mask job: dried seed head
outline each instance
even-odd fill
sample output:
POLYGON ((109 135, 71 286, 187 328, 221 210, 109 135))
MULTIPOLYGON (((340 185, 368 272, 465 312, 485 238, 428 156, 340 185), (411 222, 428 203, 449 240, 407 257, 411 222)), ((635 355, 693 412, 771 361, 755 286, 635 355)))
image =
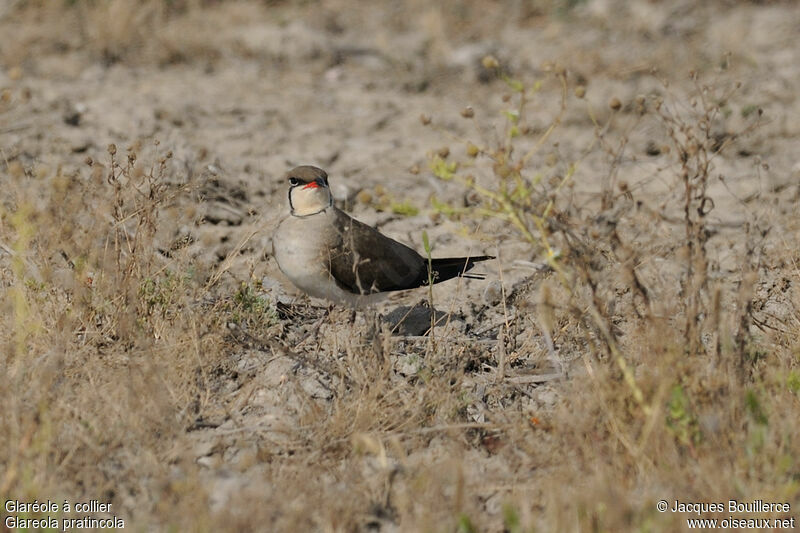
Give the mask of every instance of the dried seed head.
POLYGON ((638 95, 635 100, 636 112, 640 115, 644 115, 646 111, 646 98, 642 95, 638 95))
POLYGON ((467 142, 466 152, 469 157, 476 157, 479 153, 479 148, 471 142, 467 142))
POLYGON ((116 145, 112 143, 113 144, 109 144, 107 150, 110 155, 115 155, 117 151, 117 149, 116 145))
POLYGON ((90 168, 93 164, 93 159, 90 157, 92 156, 87 156, 85 160, 86 165, 90 166, 90 168))
POLYGON ((616 97, 612 97, 609 102, 609 106, 612 110, 617 111, 622 107, 621 101, 616 97))
POLYGON ((495 174, 501 178, 507 178, 511 172, 510 168, 507 164, 503 163, 495 163, 493 166, 493 170, 495 174))
POLYGON ((368 190, 364 189, 360 191, 359 192, 356 197, 357 201, 358 201, 363 204, 369 204, 372 200, 372 195, 368 190))
POLYGON ((472 107, 468 106, 461 110, 461 116, 465 118, 473 118, 474 116, 474 111, 472 107))
POLYGON ((440 148, 437 153, 442 159, 446 159, 449 155, 450 151, 449 147, 445 146, 441 148, 440 148))
POLYGON ((586 87, 582 85, 578 85, 574 90, 574 95, 578 98, 584 98, 584 97, 586 93, 586 87))
POLYGON ((430 116, 425 114, 421 114, 420 117, 420 122, 424 125, 426 126, 430 124, 432 120, 430 116))
POLYGON ((492 55, 486 55, 482 60, 482 66, 487 69, 494 69, 499 68, 499 61, 492 55))
POLYGON ((415 164, 410 167, 409 172, 414 175, 418 175, 420 172, 420 170, 419 165, 415 164))

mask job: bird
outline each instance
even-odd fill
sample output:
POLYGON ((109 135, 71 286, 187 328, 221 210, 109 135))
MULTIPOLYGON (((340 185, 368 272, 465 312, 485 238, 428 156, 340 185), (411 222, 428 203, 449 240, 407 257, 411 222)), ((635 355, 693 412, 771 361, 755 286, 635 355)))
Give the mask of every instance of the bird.
POLYGON ((273 255, 280 269, 292 283, 306 294, 354 309, 375 303, 391 292, 407 290, 445 281, 458 276, 481 279, 485 276, 466 273, 477 263, 493 259, 488 255, 430 259, 424 257, 410 247, 384 235, 374 228, 353 218, 335 206, 325 170, 306 164, 287 171, 289 213, 279 223, 273 234, 273 255))

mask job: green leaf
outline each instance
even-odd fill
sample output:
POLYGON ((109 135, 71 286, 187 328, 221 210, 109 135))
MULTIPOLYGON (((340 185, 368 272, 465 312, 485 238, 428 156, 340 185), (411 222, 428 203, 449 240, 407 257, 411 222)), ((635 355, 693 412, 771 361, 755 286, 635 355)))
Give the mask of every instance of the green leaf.
POLYGON ((518 110, 504 110, 503 113, 509 121, 515 124, 519 121, 520 116, 518 110))
POLYGON ((428 235, 426 231, 423 231, 422 236, 424 249, 427 255, 430 256, 431 252, 431 250, 428 235))
POLYGON ((477 531, 475 527, 469 517, 464 513, 460 513, 458 520, 458 529, 459 533, 474 533, 477 531))
POLYGON ((407 216, 414 216, 418 214, 419 210, 416 206, 412 205, 408 200, 401 202, 393 202, 390 207, 391 211, 396 214, 407 216))
POLYGON ((507 504, 503 506, 503 517, 504 529, 511 533, 515 533, 521 530, 521 525, 519 515, 516 509, 511 505, 507 504))
POLYGON ((467 208, 459 208, 453 207, 448 204, 444 202, 439 201, 434 195, 431 199, 431 204, 435 212, 440 213, 448 217, 458 215, 467 211, 467 208))
POLYGON ((524 89, 524 85, 521 81, 511 78, 506 78, 506 82, 510 88, 514 91, 518 92, 522 92, 524 89))
POLYGON ((523 184, 525 183, 521 183, 510 193, 510 198, 513 202, 518 204, 521 203, 530 197, 531 191, 523 184))
POLYGON ((683 388, 680 384, 676 384, 672 388, 668 405, 668 410, 666 424, 673 434, 681 444, 688 445, 699 442, 701 437, 697 420, 691 408, 690 400, 683 388))
POLYGON ((743 118, 747 118, 749 116, 758 109, 758 106, 754 104, 750 104, 743 107, 741 109, 740 113, 743 118))
POLYGON ((787 387, 791 392, 796 394, 800 393, 800 373, 796 372, 797 371, 791 370, 787 378, 787 387))
POLYGON ((431 170, 436 177, 445 181, 452 180, 457 169, 457 162, 447 162, 437 155, 430 163, 431 170))
POLYGON ((745 397, 745 402, 748 413, 756 423, 763 425, 768 425, 768 418, 756 394, 753 390, 747 390, 745 397))

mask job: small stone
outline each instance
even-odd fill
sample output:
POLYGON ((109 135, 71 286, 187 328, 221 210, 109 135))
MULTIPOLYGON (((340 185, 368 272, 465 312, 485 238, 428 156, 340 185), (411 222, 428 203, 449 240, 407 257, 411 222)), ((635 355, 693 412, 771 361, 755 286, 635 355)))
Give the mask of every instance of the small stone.
POLYGON ((484 301, 487 305, 496 306, 503 301, 503 290, 502 283, 498 280, 493 280, 487 284, 483 295, 484 301))

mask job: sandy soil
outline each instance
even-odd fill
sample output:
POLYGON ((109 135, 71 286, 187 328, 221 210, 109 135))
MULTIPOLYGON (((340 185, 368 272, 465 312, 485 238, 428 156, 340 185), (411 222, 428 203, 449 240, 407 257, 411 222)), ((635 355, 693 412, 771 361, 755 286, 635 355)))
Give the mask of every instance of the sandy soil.
MULTIPOLYGON (((495 55, 514 77, 546 80, 529 113, 534 128, 545 126, 558 112, 559 90, 547 73, 557 64, 568 69, 568 110, 552 139, 530 162, 548 177, 562 175, 575 162, 575 203, 595 206, 613 162, 597 144, 595 122, 608 125, 609 144, 627 136, 630 144, 614 176, 654 204, 675 195, 671 155, 655 149, 669 142, 654 117, 637 115, 636 96, 658 94, 688 102, 696 88, 688 73, 697 70, 701 84, 739 88, 714 127, 722 134, 746 129, 757 109, 763 110, 763 124, 715 159, 715 173, 726 177, 711 184, 716 203, 712 217, 724 235, 712 244, 721 276, 735 275, 740 263, 724 249, 749 215, 780 212, 786 225, 772 231, 794 233, 800 175, 800 10, 794 2, 587 1, 568 10, 550 4, 456 2, 439 7, 416 1, 370 9, 339 1, 317 4, 217 3, 160 20, 156 35, 114 24, 120 16, 136 21, 137 10, 67 12, 61 19, 12 9, 0 18, 0 160, 19 163, 34 176, 64 175, 87 180, 86 157, 107 162, 106 145, 135 146, 141 162, 172 150, 168 176, 175 183, 191 183, 194 189, 172 208, 182 212, 158 227, 160 243, 190 237, 186 250, 201 279, 220 272, 214 297, 234 293, 242 282, 255 283, 282 313, 271 334, 284 340, 281 350, 234 331, 223 370, 206 369, 214 385, 182 435, 160 458, 175 469, 175 478, 204 487, 210 515, 248 513, 255 500, 267 502, 283 498, 282 488, 273 482, 276 464, 307 445, 291 430, 306 424, 310 400, 320 409, 335 405, 342 389, 336 380, 354 347, 348 313, 337 310, 322 320, 322 302, 309 302, 281 274, 271 256, 271 231, 287 208, 283 172, 297 164, 314 164, 327 169, 336 198, 357 218, 422 251, 422 230, 430 235, 435 256, 491 253, 499 258, 478 268, 488 279, 447 282, 433 289, 435 307, 452 313, 452 320, 435 333, 450 340, 449 354, 475 354, 476 367, 460 384, 470 399, 461 423, 481 425, 506 408, 541 417, 569 392, 569 378, 549 379, 555 373, 584 374, 580 353, 563 350, 554 363, 531 318, 506 334, 516 335, 515 363, 505 393, 487 396, 486 362, 498 359, 497 328, 511 316, 532 316, 543 257, 497 220, 454 220, 433 214, 430 197, 457 204, 470 201, 458 185, 435 179, 428 168, 429 156, 446 145, 458 157, 465 149, 453 136, 493 141, 501 133, 506 86, 480 63, 487 54, 495 55), (412 216, 374 208, 382 190, 391 203, 409 202, 420 211, 412 216), (524 295, 504 306, 496 294, 500 286, 524 295), (464 120, 459 113, 466 105, 475 109, 476 121, 464 120), (189 474, 178 472, 184 462, 195 465, 189 474), (420 115, 432 116, 433 126, 422 125, 420 115), (587 88, 583 99, 574 94, 578 85, 587 88), (620 111, 608 105, 616 97, 620 111)), ((460 460, 471 465, 467 480, 487 479, 471 501, 479 524, 500 531, 504 505, 520 475, 535 484, 536 473, 521 474, 507 455, 493 453, 491 439, 461 452, 460 460)), ((357 490, 380 492, 387 451, 364 436, 365 459, 354 463, 326 463, 324 450, 303 457, 320 459, 319 478, 294 481, 324 485, 332 495, 353 489, 353 478, 370 480, 357 490)), ((309 526, 324 529, 410 530, 427 522, 402 523, 388 508, 345 510, 358 518, 339 521, 334 510, 313 512, 309 526)), ((124 515, 145 525, 153 519, 160 489, 120 487, 112 499, 124 515)), ((419 380, 416 351, 428 341, 417 337, 391 341, 391 380, 419 380)), ((448 446, 434 431, 424 445, 405 451, 404 469, 413 470, 447 461, 448 446)), ((380 314, 429 300, 426 290, 395 294, 376 309, 380 314)), ((357 317, 361 343, 370 344, 371 314, 357 317)), ((275 507, 285 510, 314 504, 301 498, 275 507)), ((70 257, 81 254, 65 242, 63 251, 70 257)), ((772 317, 787 313, 787 307, 775 304, 772 317)), ((434 512, 429 526, 444 528, 434 512)))

